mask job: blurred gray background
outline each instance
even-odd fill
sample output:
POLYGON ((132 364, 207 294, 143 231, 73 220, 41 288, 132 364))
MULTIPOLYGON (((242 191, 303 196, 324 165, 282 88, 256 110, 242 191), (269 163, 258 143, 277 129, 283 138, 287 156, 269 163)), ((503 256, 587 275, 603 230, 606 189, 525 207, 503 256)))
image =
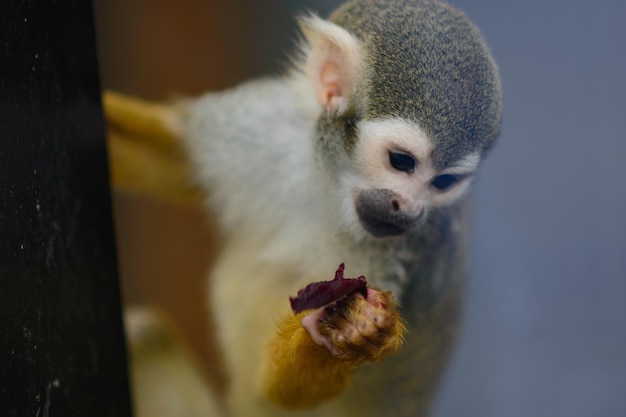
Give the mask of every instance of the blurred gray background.
MULTIPOLYGON (((504 90, 504 120, 499 144, 485 163, 474 193, 473 216, 472 268, 468 283, 463 336, 446 378, 434 415, 438 417, 615 417, 626 416, 626 165, 626 136, 623 125, 626 118, 626 2, 619 0, 574 1, 535 0, 456 0, 451 3, 464 10, 481 29, 500 66, 504 90)), ((113 1, 96 1, 103 82, 106 87, 152 98, 226 87, 246 78, 280 70, 295 34, 292 15, 307 6, 325 16, 339 1, 240 1, 225 3, 193 1, 199 11, 192 16, 201 23, 168 12, 159 17, 156 11, 176 1, 113 1), (140 23, 158 28, 143 35, 147 43, 160 34, 164 40, 190 26, 196 31, 182 42, 190 52, 180 57, 181 49, 164 41, 154 47, 131 48, 140 23), (182 70, 183 76, 173 77, 169 65, 182 70), (150 71, 141 68, 141 62, 150 62, 150 71), (219 33, 209 32, 221 24, 219 33)), ((117 195, 116 203, 122 277, 142 273, 132 247, 150 247, 134 241, 147 232, 135 230, 146 217, 130 197, 117 195)), ((156 257, 149 254, 150 277, 168 269, 159 264, 173 251, 167 248, 156 257)), ((187 240, 197 228, 192 224, 173 222, 187 240)), ((177 243, 183 258, 199 245, 177 243)), ((166 291, 168 303, 181 286, 166 291)), ((171 224, 173 216, 167 208, 163 215, 171 224)), ((126 285, 125 295, 132 301, 132 290, 126 285)))
POLYGON ((483 32, 499 64, 504 87, 505 107, 501 141, 486 163, 474 194, 473 217, 472 273, 469 281, 464 334, 440 399, 436 416, 551 417, 617 417, 626 415, 626 165, 626 133, 623 126, 626 113, 626 3, 618 0, 580 1, 538 1, 459 0, 454 3, 466 11, 483 32))

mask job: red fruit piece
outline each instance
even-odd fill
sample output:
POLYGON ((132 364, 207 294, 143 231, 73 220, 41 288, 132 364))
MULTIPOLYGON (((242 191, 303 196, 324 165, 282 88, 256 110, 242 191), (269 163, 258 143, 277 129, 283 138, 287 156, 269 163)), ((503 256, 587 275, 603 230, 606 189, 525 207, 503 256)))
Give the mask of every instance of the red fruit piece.
POLYGON ((345 267, 343 262, 339 266, 335 274, 335 278, 330 281, 322 281, 309 284, 304 288, 298 291, 297 296, 289 298, 292 310, 296 314, 306 310, 319 308, 336 301, 354 292, 358 291, 362 293, 364 297, 367 297, 367 291, 366 287, 367 283, 366 279, 363 275, 357 278, 344 278, 343 276, 345 267))

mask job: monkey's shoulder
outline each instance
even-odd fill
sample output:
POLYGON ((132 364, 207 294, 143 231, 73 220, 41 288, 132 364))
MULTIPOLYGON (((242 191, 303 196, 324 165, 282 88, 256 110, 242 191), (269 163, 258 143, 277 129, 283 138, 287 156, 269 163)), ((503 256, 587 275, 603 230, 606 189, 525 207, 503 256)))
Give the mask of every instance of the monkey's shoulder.
POLYGON ((270 132, 280 131, 305 123, 306 119, 297 103, 297 98, 285 79, 268 77, 248 81, 234 87, 218 92, 209 92, 192 101, 189 106, 186 121, 188 135, 192 138, 214 137, 220 134, 230 135, 243 140, 252 140, 259 136, 265 136, 270 132))

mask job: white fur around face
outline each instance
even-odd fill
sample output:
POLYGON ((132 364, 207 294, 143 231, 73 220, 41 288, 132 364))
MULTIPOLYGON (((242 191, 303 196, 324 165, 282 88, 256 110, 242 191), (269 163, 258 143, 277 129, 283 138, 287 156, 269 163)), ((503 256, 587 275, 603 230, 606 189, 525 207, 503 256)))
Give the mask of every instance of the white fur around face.
POLYGON ((403 198, 402 204, 409 210, 416 213, 422 210, 445 205, 454 202, 466 192, 471 181, 471 176, 477 168, 480 158, 478 153, 469 154, 462 159, 453 163, 451 167, 438 171, 432 160, 433 144, 423 130, 416 123, 397 118, 384 120, 359 122, 357 134, 359 138, 354 157, 357 180, 354 181, 353 195, 364 189, 371 188, 390 189, 403 198), (410 155, 416 160, 415 170, 410 173, 399 171, 390 164, 389 153, 394 151, 410 155), (456 175, 461 178, 459 182, 446 191, 441 191, 432 186, 433 179, 442 174, 456 175))

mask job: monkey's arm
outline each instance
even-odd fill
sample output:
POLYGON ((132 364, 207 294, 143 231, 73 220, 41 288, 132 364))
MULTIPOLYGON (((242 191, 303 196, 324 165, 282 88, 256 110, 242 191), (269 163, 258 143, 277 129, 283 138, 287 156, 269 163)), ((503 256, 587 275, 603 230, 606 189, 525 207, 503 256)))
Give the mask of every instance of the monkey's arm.
POLYGON ((332 355, 326 347, 316 344, 300 322, 306 313, 297 315, 290 314, 280 323, 275 336, 269 346, 270 355, 268 367, 264 380, 264 387, 268 398, 279 405, 290 408, 298 408, 312 406, 324 399, 332 397, 343 390, 347 385, 356 367, 349 362, 343 361, 332 355))
POLYGON ((329 306, 295 315, 291 314, 280 323, 276 333, 269 345, 270 356, 263 382, 266 394, 270 400, 281 406, 288 408, 299 408, 310 407, 339 394, 346 388, 353 374, 361 364, 375 361, 390 353, 396 351, 404 339, 405 327, 396 310, 390 293, 369 289, 367 299, 357 292, 329 306))
POLYGON ((196 204, 202 202, 201 193, 191 182, 191 167, 183 145, 182 134, 182 111, 176 105, 160 104, 145 101, 112 92, 104 92, 103 102, 108 129, 108 141, 112 183, 115 188, 136 193, 147 194, 171 201, 196 204))

